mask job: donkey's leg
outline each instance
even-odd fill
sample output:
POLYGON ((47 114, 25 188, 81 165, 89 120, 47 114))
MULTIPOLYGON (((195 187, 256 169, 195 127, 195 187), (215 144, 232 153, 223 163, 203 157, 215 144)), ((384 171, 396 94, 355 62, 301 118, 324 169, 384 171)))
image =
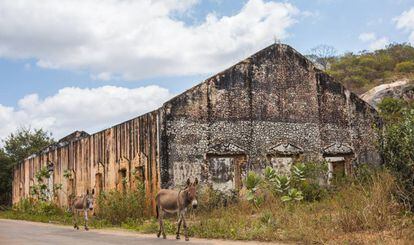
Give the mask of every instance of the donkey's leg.
POLYGON ((183 222, 184 230, 185 241, 189 241, 187 226, 187 224, 185 218, 185 211, 182 212, 182 216, 181 218, 183 222))
POLYGON ((176 239, 180 239, 180 229, 182 221, 181 215, 180 211, 178 215, 179 219, 178 222, 178 226, 176 235, 176 239))
POLYGON ((162 209, 161 211, 160 207, 157 206, 157 213, 159 225, 159 230, 157 234, 157 237, 160 237, 162 230, 162 220, 161 215, 162 209))
POLYGON ((164 218, 164 212, 160 207, 158 215, 159 225, 159 231, 157 235, 157 237, 160 237, 161 233, 163 234, 163 238, 166 239, 166 237, 164 227, 163 216, 164 218))
POLYGON ((162 211, 160 212, 161 220, 161 227, 162 231, 163 239, 167 239, 166 238, 164 223, 163 219, 164 217, 164 211, 162 211))
POLYGON ((78 230, 79 230, 78 221, 78 214, 77 210, 74 209, 73 212, 74 227, 74 228, 78 230))
POLYGON ((87 226, 88 218, 88 214, 87 210, 84 210, 84 226, 85 230, 87 230, 88 232, 89 228, 87 226))

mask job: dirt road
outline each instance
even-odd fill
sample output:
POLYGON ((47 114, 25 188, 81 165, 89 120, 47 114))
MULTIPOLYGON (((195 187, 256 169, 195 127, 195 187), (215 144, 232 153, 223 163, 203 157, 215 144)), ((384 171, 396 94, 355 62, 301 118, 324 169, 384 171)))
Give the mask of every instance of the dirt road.
MULTIPOLYGON (((0 219, 0 245, 24 245, 28 244, 33 245, 47 244, 52 245, 79 245, 83 244, 94 245, 105 245, 120 244, 127 245, 132 244, 136 245, 147 244, 153 244, 157 245, 168 244, 220 244, 229 245, 246 244, 246 242, 235 242, 216 240, 210 240, 191 238, 189 242, 185 242, 182 236, 182 240, 175 240, 175 237, 171 235, 165 239, 156 238, 155 234, 148 235, 125 231, 100 229, 96 230, 92 229, 88 231, 80 230, 78 231, 68 226, 21 221, 0 219)), ((248 242, 248 244, 255 244, 255 242, 248 242)))

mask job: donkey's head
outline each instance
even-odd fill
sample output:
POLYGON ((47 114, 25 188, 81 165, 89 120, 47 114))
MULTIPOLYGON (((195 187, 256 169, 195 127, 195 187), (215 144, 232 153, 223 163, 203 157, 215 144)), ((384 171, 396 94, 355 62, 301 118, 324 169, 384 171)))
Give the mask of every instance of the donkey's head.
POLYGON ((94 204, 94 190, 93 188, 91 193, 88 189, 84 200, 84 208, 86 209, 93 210, 94 204))
POLYGON ((196 177, 194 181, 193 184, 189 178, 187 181, 187 190, 188 188, 187 197, 187 203, 191 204, 193 208, 197 208, 198 203, 197 202, 197 195, 196 188, 198 184, 198 180, 196 177))

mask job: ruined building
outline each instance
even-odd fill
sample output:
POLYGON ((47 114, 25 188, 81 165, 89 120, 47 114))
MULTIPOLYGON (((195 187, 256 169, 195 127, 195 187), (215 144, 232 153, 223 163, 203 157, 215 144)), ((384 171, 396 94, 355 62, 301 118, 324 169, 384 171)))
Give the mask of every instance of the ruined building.
POLYGON ((354 166, 365 163, 378 163, 380 158, 375 146, 376 135, 374 127, 381 125, 375 109, 315 67, 309 60, 287 45, 275 44, 257 53, 168 101, 159 109, 91 135, 84 132, 76 132, 41 152, 28 158, 14 169, 13 198, 14 203, 29 195, 30 187, 36 181, 34 174, 44 166, 48 166, 52 174, 49 180, 50 184, 62 184, 62 190, 57 192, 56 202, 65 207, 71 196, 80 195, 93 188, 99 193, 104 190, 133 188, 135 179, 144 180, 148 205, 154 204, 154 196, 159 188, 172 188, 184 182, 187 177, 199 177, 201 183, 223 191, 240 189, 246 172, 250 170, 260 170, 269 164, 282 172, 288 170, 291 163, 297 160, 310 161, 327 159, 331 172, 347 174, 351 173, 354 166))

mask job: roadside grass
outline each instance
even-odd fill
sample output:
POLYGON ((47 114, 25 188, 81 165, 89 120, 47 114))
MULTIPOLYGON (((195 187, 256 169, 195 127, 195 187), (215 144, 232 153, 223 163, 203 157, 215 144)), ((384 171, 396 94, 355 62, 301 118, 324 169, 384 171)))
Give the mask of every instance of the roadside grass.
MULTIPOLYGON (((385 171, 374 173, 368 182, 350 181, 344 182, 328 196, 320 201, 308 202, 284 202, 276 196, 268 195, 260 206, 254 205, 244 199, 228 202, 220 203, 214 193, 199 196, 199 202, 204 204, 199 210, 190 209, 187 215, 190 236, 195 237, 240 240, 276 241, 312 244, 370 244, 374 243, 387 244, 412 244, 414 240, 414 216, 398 203, 394 196, 396 182, 393 176, 385 171)), ((158 222, 154 217, 148 218, 127 217, 121 221, 110 222, 98 216, 91 218, 89 223, 91 228, 122 228, 145 233, 156 233, 158 229, 158 222)), ((24 213, 15 208, 11 210, 0 212, 0 218, 14 219, 71 225, 72 219, 70 214, 56 210, 48 214, 30 213, 24 213)), ((168 235, 175 235, 176 229, 176 215, 172 215, 165 220, 165 227, 168 235)), ((129 208, 124 202, 122 206, 129 208)), ((110 213, 105 217, 111 217, 110 213)), ((46 210, 55 210, 50 208, 46 210)))

